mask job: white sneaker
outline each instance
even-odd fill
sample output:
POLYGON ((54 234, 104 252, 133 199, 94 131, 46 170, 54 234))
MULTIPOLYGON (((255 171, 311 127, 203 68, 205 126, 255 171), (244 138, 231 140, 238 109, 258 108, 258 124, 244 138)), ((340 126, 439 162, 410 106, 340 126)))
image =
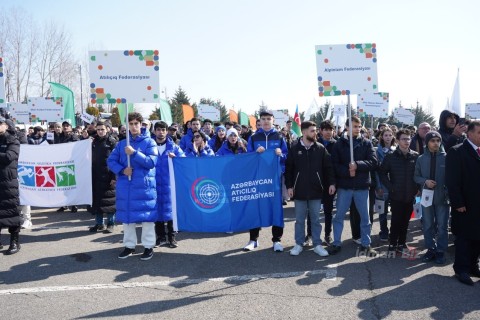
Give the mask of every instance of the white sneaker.
POLYGON ((247 245, 242 249, 245 251, 251 251, 258 247, 259 245, 258 241, 249 241, 247 245))
POLYGON ((356 239, 354 238, 353 237, 353 242, 360 245, 362 244, 361 239, 361 238, 356 239))
POLYGON ((21 228, 26 229, 31 229, 32 227, 32 222, 29 220, 25 220, 22 225, 21 228))
POLYGON ((290 255, 294 256, 298 256, 303 250, 303 247, 297 244, 290 250, 290 255))
POLYGON ((281 243, 279 242, 274 242, 273 246, 273 250, 276 252, 283 252, 284 249, 281 243))
POLYGON ((314 249, 313 251, 317 254, 323 257, 329 256, 329 254, 321 245, 317 245, 314 249))

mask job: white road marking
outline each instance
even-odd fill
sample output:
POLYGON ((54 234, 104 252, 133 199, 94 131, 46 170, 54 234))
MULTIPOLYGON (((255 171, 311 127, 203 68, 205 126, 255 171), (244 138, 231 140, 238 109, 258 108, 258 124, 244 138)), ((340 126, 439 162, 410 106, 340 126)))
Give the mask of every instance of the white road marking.
POLYGON ((310 276, 314 275, 325 274, 326 280, 335 281, 337 274, 337 267, 336 263, 331 265, 328 265, 326 269, 321 269, 309 271, 302 271, 282 273, 278 273, 251 275, 211 278, 187 279, 165 281, 143 282, 128 282, 108 284, 97 284, 83 285, 61 286, 39 287, 0 290, 0 296, 4 295, 23 294, 47 292, 75 291, 86 290, 113 289, 133 288, 142 287, 148 287, 171 286, 187 284, 199 284, 205 282, 224 282, 228 283, 235 282, 243 282, 260 280, 265 279, 278 279, 303 276, 310 276))

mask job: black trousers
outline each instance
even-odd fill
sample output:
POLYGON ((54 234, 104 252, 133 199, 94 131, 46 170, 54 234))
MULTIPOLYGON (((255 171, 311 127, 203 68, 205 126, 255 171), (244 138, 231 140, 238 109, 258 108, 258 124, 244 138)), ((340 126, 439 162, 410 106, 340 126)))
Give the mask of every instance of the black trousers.
POLYGON ((474 270, 479 268, 480 248, 480 240, 472 240, 458 233, 455 237, 455 258, 453 266, 455 273, 460 273, 464 272, 468 273, 474 270))
POLYGON ((165 222, 155 222, 155 230, 157 239, 167 239, 167 234, 168 236, 168 240, 170 241, 175 238, 175 233, 173 229, 173 220, 168 220, 170 221, 166 221, 167 229, 168 234, 165 231, 165 222))
MULTIPOLYGON (((333 204, 335 196, 335 194, 331 195, 327 193, 323 193, 322 197, 322 201, 325 218, 325 225, 324 230, 325 236, 329 236, 331 235, 332 227, 332 220, 333 204)), ((312 235, 311 230, 311 224, 310 217, 311 216, 307 215, 307 236, 311 236, 312 235)))
MULTIPOLYGON (((353 240, 354 239, 360 239, 361 237, 360 225, 361 221, 359 213, 357 209, 353 200, 354 199, 352 199, 349 216, 352 235, 353 240)), ((369 214, 370 222, 373 226, 374 211, 375 199, 375 190, 372 186, 369 190, 369 214)))
MULTIPOLYGON (((283 235, 283 231, 284 229, 283 227, 273 226, 272 227, 272 242, 280 242, 283 235)), ((259 233, 261 228, 255 228, 250 230, 250 241, 257 241, 259 236, 259 233)))
POLYGON ((413 207, 413 200, 409 202, 398 201, 391 199, 391 217, 390 240, 390 245, 396 246, 397 245, 406 245, 406 237, 410 218, 412 213, 413 207))

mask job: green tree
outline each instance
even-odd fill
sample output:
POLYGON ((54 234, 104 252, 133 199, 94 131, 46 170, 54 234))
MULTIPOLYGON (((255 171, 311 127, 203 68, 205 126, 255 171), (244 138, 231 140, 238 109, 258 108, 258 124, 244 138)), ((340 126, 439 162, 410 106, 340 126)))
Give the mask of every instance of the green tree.
POLYGON ((259 118, 259 114, 263 111, 267 110, 268 108, 268 107, 264 102, 262 99, 260 106, 259 104, 258 110, 255 111, 254 115, 257 119, 259 118))
POLYGON ((120 117, 118 109, 116 106, 112 108, 112 115, 111 120, 110 118, 113 127, 117 127, 118 128, 121 124, 120 117))
POLYGON ((160 120, 160 109, 157 107, 155 107, 155 108, 151 113, 149 116, 149 120, 160 120))
POLYGON ((425 109, 417 102, 417 106, 411 110, 412 112, 415 116, 415 120, 414 125, 418 127, 420 123, 425 122, 429 123, 432 126, 436 126, 436 122, 434 117, 429 111, 425 109))
POLYGON ((333 107, 329 101, 328 100, 323 106, 321 106, 319 111, 314 114, 311 115, 309 120, 310 120, 316 123, 319 128, 321 122, 325 120, 332 120, 333 122, 333 112, 329 109, 333 107))
POLYGON ((86 113, 87 113, 96 117, 99 115, 99 109, 96 107, 92 106, 88 106, 86 109, 86 113))
POLYGON ((180 124, 184 124, 182 104, 186 104, 190 105, 190 98, 188 97, 186 92, 179 85, 179 87, 174 94, 173 98, 170 99, 169 103, 171 107, 172 116, 173 122, 179 123, 180 124))

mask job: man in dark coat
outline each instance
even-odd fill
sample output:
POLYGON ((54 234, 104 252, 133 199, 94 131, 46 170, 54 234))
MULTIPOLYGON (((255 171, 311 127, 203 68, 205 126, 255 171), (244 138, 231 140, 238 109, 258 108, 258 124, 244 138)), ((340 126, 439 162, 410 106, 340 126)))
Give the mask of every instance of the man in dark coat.
MULTIPOLYGON (((21 226, 21 222, 19 200, 19 183, 17 177, 17 171, 20 146, 18 139, 14 133, 8 131, 8 126, 6 118, 0 117, 0 229, 7 227, 11 236, 10 239, 10 245, 5 254, 16 254, 20 249, 19 238, 19 234, 21 226)), ((3 247, 0 243, 0 249, 3 247)))
POLYGON ((465 133, 468 127, 464 124, 459 123, 460 118, 457 114, 448 110, 444 110, 440 115, 439 122, 439 128, 438 132, 442 135, 442 144, 446 153, 452 147, 458 144, 463 142, 465 139, 465 133))
POLYGON ((96 126, 97 134, 92 143, 92 183, 93 201, 91 210, 96 216, 96 224, 88 230, 92 232, 102 231, 104 230, 108 233, 112 233, 114 229, 116 207, 115 205, 116 199, 115 186, 116 178, 114 173, 107 168, 107 160, 117 143, 117 140, 111 135, 107 133, 106 125, 102 122, 98 122, 96 126), (105 228, 103 219, 103 214, 107 214, 107 224, 105 228))
POLYGON ((461 144, 451 148, 446 157, 446 184, 450 200, 452 221, 452 231, 455 235, 455 261, 453 265, 456 276, 460 282, 469 285, 474 285, 470 276, 480 277, 479 261, 480 253, 480 204, 478 188, 480 180, 480 121, 473 121, 468 125, 467 134, 467 139, 461 144))

